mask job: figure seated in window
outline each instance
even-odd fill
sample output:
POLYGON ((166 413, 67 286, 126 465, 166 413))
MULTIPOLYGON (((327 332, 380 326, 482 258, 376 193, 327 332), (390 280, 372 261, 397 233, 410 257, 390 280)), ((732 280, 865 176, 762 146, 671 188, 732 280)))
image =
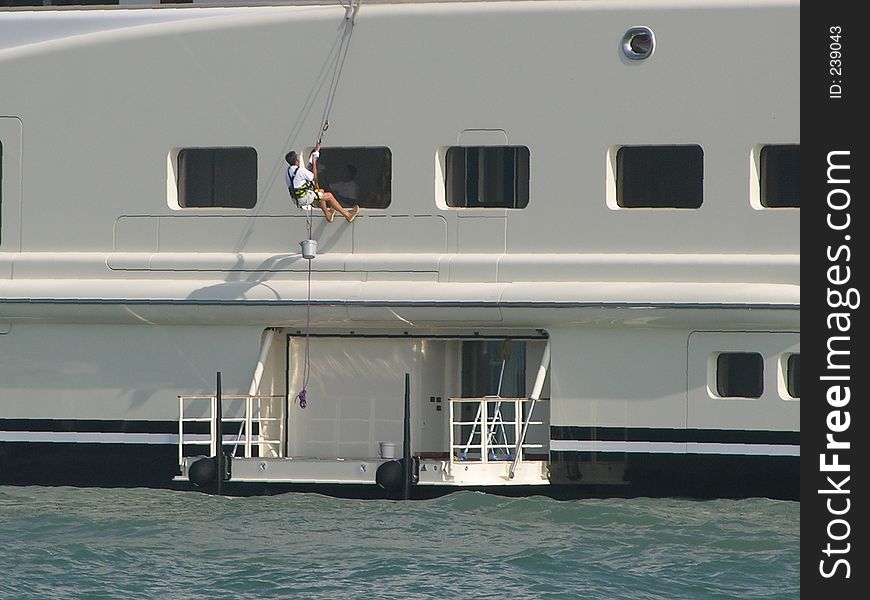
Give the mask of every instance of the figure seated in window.
POLYGON ((357 172, 357 168, 351 164, 346 164, 342 172, 341 178, 330 182, 328 186, 329 191, 336 197, 343 206, 352 206, 358 204, 359 198, 359 186, 355 180, 357 172))

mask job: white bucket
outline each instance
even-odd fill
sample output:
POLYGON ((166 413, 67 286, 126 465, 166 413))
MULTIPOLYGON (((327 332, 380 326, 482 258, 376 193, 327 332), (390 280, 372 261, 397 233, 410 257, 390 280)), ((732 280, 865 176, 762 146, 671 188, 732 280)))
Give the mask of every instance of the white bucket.
POLYGON ((396 443, 394 442, 381 441, 379 444, 379 454, 381 458, 388 459, 392 459, 396 458, 396 443))
POLYGON ((312 259, 316 256, 317 250, 317 241, 312 239, 300 241, 303 258, 308 259, 312 259))

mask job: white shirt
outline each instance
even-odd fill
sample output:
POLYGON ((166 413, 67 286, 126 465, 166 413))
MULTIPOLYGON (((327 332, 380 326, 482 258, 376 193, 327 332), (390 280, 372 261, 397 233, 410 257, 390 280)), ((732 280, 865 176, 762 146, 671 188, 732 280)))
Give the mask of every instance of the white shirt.
POLYGON ((330 184, 330 191, 348 200, 357 200, 359 195, 359 185, 354 181, 341 181, 330 184))
POLYGON ((285 172, 284 176, 286 185, 289 189, 291 186, 290 174, 293 173, 293 188, 296 189, 302 188, 305 184, 314 180, 314 174, 304 166, 300 165, 298 168, 294 165, 289 165, 285 172))

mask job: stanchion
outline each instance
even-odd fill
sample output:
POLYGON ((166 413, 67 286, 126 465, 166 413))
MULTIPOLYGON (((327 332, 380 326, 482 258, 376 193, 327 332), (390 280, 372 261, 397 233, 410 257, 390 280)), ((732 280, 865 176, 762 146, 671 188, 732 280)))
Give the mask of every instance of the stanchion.
POLYGON ((410 428, 410 373, 405 373, 404 420, 403 447, 403 499, 406 500, 410 498, 410 489, 412 477, 411 443, 410 428))
POLYGON ((225 470, 223 448, 222 405, 221 372, 216 372, 216 388, 215 429, 217 441, 217 448, 215 460, 216 472, 216 495, 222 495, 222 487, 223 477, 225 470))

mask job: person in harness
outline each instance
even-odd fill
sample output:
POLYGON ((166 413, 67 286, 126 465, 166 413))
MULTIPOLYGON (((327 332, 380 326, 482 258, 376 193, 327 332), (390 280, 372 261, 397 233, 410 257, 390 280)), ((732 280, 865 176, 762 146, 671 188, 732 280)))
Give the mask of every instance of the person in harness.
POLYGON ((318 144, 309 157, 309 164, 311 170, 301 165, 299 155, 294 151, 289 152, 284 156, 288 166, 285 172, 285 180, 290 194, 299 208, 311 207, 314 203, 318 203, 328 222, 332 222, 336 211, 349 222, 353 222, 360 208, 356 204, 349 210, 344 208, 332 193, 319 189, 315 183, 317 179, 317 160, 319 156, 320 145, 318 144))

